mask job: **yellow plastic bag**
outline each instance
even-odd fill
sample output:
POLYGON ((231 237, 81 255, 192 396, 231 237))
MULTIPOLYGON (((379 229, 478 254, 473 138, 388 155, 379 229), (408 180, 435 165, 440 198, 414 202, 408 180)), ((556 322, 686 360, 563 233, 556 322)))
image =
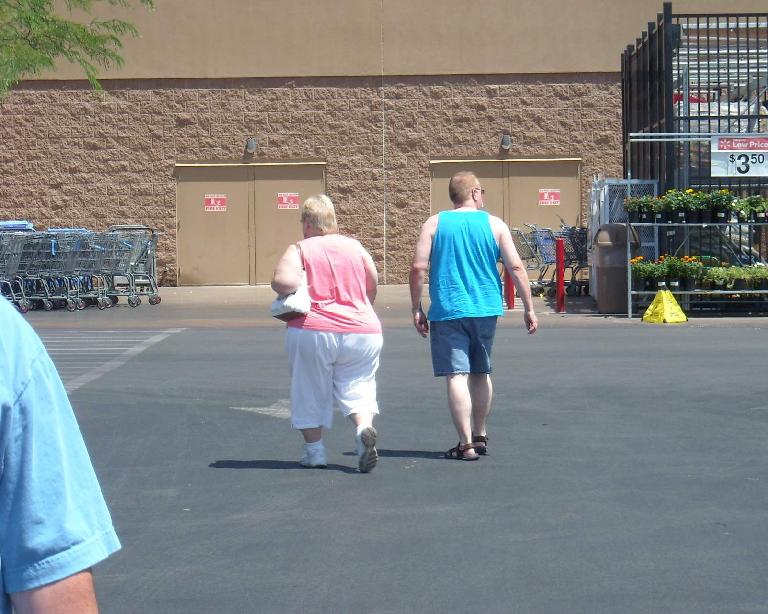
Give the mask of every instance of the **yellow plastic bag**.
POLYGON ((659 290, 652 302, 646 310, 642 318, 644 322, 661 324, 664 323, 682 323, 687 321, 687 317, 682 310, 670 290, 659 290))

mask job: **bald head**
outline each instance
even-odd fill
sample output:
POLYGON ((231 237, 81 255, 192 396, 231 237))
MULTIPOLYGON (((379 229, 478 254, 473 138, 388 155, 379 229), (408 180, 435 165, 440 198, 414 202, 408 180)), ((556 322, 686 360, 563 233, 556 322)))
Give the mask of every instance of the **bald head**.
POLYGON ((472 189, 478 185, 478 180, 474 173, 467 171, 461 171, 453 175, 449 183, 449 198, 454 205, 459 205, 471 199, 472 189))

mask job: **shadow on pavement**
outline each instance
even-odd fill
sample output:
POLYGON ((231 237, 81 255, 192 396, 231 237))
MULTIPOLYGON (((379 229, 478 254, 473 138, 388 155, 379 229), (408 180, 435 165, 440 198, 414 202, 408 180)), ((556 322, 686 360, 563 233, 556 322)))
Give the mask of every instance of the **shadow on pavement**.
MULTIPOLYGON (((427 451, 419 450, 390 450, 377 448, 379 457, 400 458, 414 458, 437 459, 445 459, 444 452, 427 451)), ((343 452, 342 454, 346 456, 355 456, 355 452, 343 452)))
MULTIPOLYGON (((209 464, 209 468, 224 469, 279 469, 283 470, 290 469, 298 469, 307 470, 308 468, 303 467, 296 461, 266 460, 250 460, 246 461, 240 460, 219 460, 209 464)), ((334 464, 328 464, 326 470, 331 470, 340 471, 346 473, 358 473, 358 469, 334 464)))

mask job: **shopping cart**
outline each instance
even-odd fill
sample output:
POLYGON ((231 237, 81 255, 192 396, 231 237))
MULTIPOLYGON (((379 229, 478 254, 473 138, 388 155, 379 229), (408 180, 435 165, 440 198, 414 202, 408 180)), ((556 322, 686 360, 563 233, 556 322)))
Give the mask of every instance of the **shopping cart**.
POLYGON ((15 304, 19 310, 25 313, 30 309, 31 303, 26 300, 16 278, 24 244, 27 235, 21 232, 1 231, 0 236, 0 294, 5 298, 15 304))
POLYGON ((66 298, 64 304, 68 310, 83 309, 90 303, 98 304, 100 296, 98 285, 94 283, 94 277, 96 266, 94 243, 96 233, 85 228, 78 227, 74 228, 49 228, 47 232, 51 238, 52 248, 53 253, 50 259, 50 267, 44 272, 57 283, 66 287, 66 298))
POLYGON ((96 232, 83 228, 50 228, 45 232, 35 231, 31 223, 23 221, 0 222, 0 293, 25 313, 31 309, 63 307, 72 312, 93 303, 103 310, 118 302, 120 296, 126 296, 131 307, 137 307, 141 301, 140 296, 147 296, 149 304, 158 305, 160 299, 156 277, 156 248, 159 234, 144 225, 112 226, 105 232, 96 232))
POLYGON ((538 255, 535 244, 533 244, 527 234, 518 228, 511 228, 510 230, 515 247, 527 271, 537 271, 537 280, 530 280, 531 289, 534 294, 540 294, 543 289, 538 280, 542 265, 541 260, 538 255))
POLYGON ((583 228, 563 226, 557 231, 532 224, 525 224, 531 230, 528 234, 529 241, 534 247, 540 263, 538 279, 535 283, 542 293, 552 297, 556 291, 555 287, 557 240, 562 238, 564 250, 565 289, 568 295, 575 296, 583 292, 588 292, 588 281, 582 278, 582 272, 587 266, 587 230, 583 228))
POLYGON ((548 228, 543 228, 536 225, 527 223, 524 225, 530 229, 527 235, 528 240, 535 250, 539 262, 538 277, 532 284, 532 290, 534 287, 537 294, 545 294, 548 296, 554 296, 555 290, 555 285, 554 281, 555 273, 553 269, 550 273, 550 268, 556 264, 556 238, 553 231, 548 228))
POLYGON ((564 265, 566 269, 570 269, 570 277, 565 289, 568 296, 576 296, 580 294, 588 294, 589 288, 589 281, 583 277, 583 272, 588 270, 588 237, 586 228, 578 227, 571 227, 563 225, 559 231, 554 232, 555 237, 563 239, 564 247, 564 265))
POLYGON ((112 271, 111 284, 107 293, 114 302, 120 296, 127 296, 129 305, 136 308, 141 302, 141 296, 147 296, 150 305, 158 305, 161 301, 157 284, 156 265, 156 250, 159 234, 147 226, 141 225, 111 225, 106 234, 117 236, 122 244, 129 246, 131 251, 129 260, 125 269, 112 271))

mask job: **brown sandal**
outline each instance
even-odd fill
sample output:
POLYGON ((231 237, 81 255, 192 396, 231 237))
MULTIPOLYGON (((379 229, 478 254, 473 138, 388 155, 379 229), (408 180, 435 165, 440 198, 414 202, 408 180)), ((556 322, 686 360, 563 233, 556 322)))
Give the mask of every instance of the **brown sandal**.
POLYGON ((487 435, 477 435, 473 434, 472 441, 476 451, 480 455, 488 455, 487 448, 488 439, 487 435))
POLYGON ((479 454, 476 452, 472 443, 462 444, 459 442, 456 447, 452 448, 445 453, 445 458, 469 461, 479 460, 479 454))

